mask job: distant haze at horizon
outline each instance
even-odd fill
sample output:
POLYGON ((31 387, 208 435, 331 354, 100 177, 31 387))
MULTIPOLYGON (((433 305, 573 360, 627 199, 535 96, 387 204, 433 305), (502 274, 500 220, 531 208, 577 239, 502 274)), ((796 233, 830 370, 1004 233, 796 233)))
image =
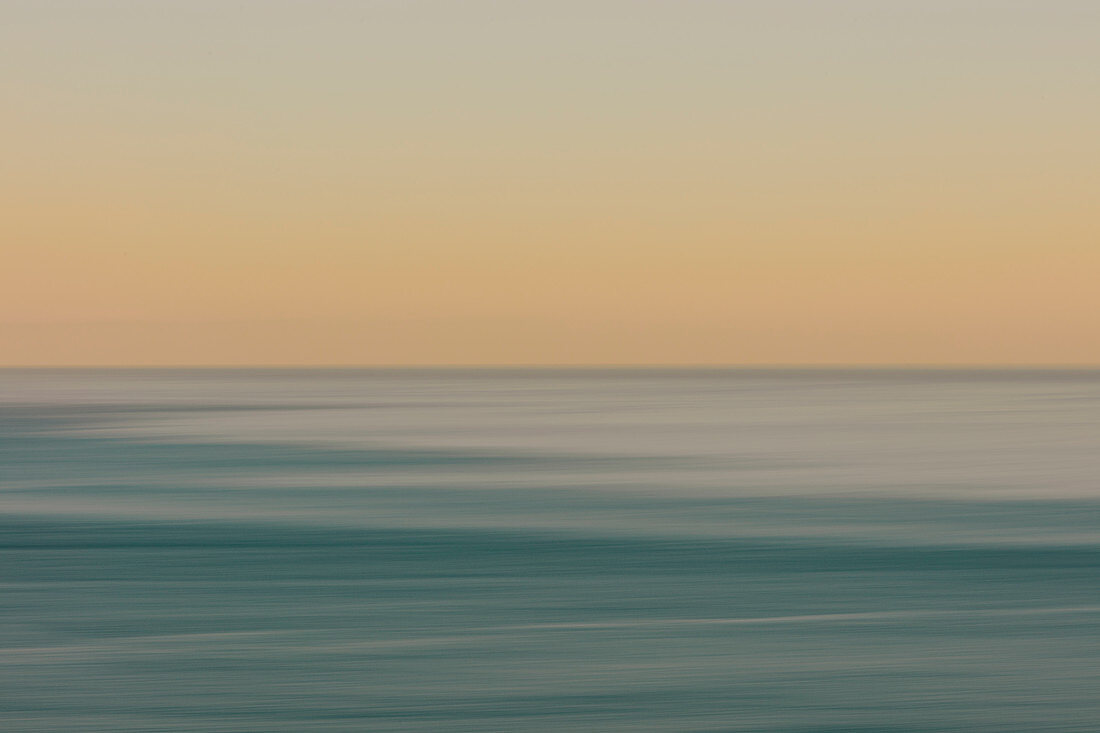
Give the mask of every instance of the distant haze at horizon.
POLYGON ((529 2, 256 2, 89 0, 0 3, 0 84, 7 104, 0 181, 0 366, 335 365, 967 365, 1100 365, 1100 137, 1100 3, 1080 1, 818 0, 529 2))

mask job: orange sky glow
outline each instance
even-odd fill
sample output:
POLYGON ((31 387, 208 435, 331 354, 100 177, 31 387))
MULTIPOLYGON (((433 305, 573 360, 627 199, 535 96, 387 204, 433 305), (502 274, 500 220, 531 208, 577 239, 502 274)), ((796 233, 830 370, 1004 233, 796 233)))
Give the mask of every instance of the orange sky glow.
POLYGON ((619 2, 103 2, 5 3, 0 31, 0 80, 8 111, 1 135, 0 365, 452 364, 1100 364, 1100 95, 1100 6, 1092 2, 873 1, 619 2))

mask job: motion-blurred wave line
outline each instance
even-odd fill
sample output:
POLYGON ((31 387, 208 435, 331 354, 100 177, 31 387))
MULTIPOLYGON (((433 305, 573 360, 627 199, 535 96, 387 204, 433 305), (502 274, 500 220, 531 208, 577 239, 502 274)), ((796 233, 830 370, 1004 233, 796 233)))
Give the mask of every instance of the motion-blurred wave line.
POLYGON ((719 625, 753 625, 776 624, 817 623, 951 617, 966 617, 979 618, 1001 616, 1021 616, 1100 613, 1100 606, 1006 609, 987 609, 865 612, 722 618, 675 618, 595 622, 554 622, 509 626, 508 629, 605 629, 686 625, 700 626, 719 625))

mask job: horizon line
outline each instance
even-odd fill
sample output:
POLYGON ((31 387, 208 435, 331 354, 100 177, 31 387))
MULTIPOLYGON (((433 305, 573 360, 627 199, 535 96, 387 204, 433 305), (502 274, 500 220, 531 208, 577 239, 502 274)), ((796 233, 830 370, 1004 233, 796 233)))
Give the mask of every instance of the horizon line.
POLYGON ((953 363, 949 362, 921 363, 874 362, 832 363, 666 363, 652 362, 608 363, 393 363, 377 364, 343 363, 320 364, 310 363, 245 363, 111 364, 0 364, 0 370, 74 370, 109 369, 113 370, 244 369, 289 370, 293 369, 396 370, 452 370, 467 369, 490 370, 524 369, 533 370, 580 370, 623 369, 652 370, 664 369, 687 370, 1100 370, 1100 363, 953 363))

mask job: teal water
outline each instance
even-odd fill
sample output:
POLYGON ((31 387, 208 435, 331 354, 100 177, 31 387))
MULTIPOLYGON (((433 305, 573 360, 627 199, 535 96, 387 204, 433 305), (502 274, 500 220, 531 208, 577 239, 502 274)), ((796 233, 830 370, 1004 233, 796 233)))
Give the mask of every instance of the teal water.
POLYGON ((1081 370, 17 370, 0 370, 0 731, 52 731, 759 731, 764 732, 1097 731, 1100 710, 1100 372, 1081 370))

